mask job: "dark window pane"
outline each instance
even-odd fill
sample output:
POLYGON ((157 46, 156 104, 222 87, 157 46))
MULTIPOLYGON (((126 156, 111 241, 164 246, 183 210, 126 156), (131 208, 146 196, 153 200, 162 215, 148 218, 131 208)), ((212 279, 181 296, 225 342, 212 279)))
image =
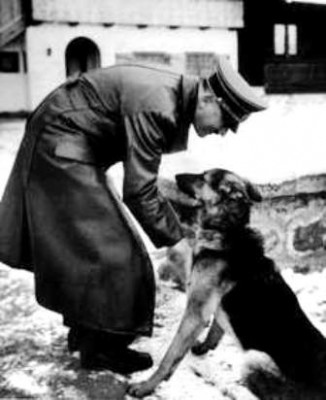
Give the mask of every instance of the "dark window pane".
POLYGON ((19 53, 17 52, 0 52, 0 72, 12 73, 16 73, 19 72, 19 53))

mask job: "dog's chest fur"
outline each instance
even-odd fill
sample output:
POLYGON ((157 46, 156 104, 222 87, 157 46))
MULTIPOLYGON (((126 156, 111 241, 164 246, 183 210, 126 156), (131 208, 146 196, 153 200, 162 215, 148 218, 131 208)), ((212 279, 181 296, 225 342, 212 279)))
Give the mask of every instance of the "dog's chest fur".
POLYGON ((197 231, 194 248, 195 260, 202 259, 210 255, 216 258, 224 258, 228 263, 225 279, 239 281, 244 279, 246 280, 261 277, 267 278, 275 269, 274 265, 272 261, 266 262, 268 260, 264 255, 264 251, 263 240, 260 234, 254 230, 248 227, 242 227, 237 229, 223 231, 217 230, 206 230, 202 229, 197 231), (264 259, 265 263, 261 264, 264 259))

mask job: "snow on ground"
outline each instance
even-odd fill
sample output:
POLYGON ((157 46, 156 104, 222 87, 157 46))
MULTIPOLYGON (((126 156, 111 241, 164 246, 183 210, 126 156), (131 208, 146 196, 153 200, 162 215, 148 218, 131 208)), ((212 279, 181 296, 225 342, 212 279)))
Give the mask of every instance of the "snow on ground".
MULTIPOLYGON (((32 399, 73 399, 80 400, 107 399, 111 400, 130 399, 125 393, 126 378, 109 372, 89 373, 80 369, 78 355, 69 355, 66 348, 66 328, 62 326, 61 317, 38 306, 34 299, 32 274, 22 271, 12 270, 4 266, 0 266, 0 327, 0 398, 7 399, 27 398, 32 399)), ((258 400, 255 396, 239 383, 239 371, 243 355, 231 337, 225 336, 217 349, 202 357, 198 357, 188 354, 170 380, 161 384, 155 393, 146 399, 151 400, 224 400, 228 399, 245 400, 258 400)), ((186 302, 185 294, 174 289, 172 285, 160 282, 158 286, 157 295, 157 304, 153 337, 140 340, 136 345, 138 349, 150 352, 157 366, 176 330, 186 302)), ((300 302, 313 322, 326 336, 326 272, 303 275, 286 270, 284 276, 298 294, 300 302)), ((138 380, 147 377, 151 370, 133 375, 132 380, 138 380)))
MULTIPOLYGON (((38 306, 34 299, 32 274, 11 269, 0 264, 0 398, 7 399, 29 398, 34 399, 129 399, 125 394, 125 378, 108 372, 89 373, 80 369, 78 355, 69 355, 66 349, 66 330, 59 316, 38 306)), ((258 182, 286 179, 308 173, 326 171, 326 160, 324 156, 326 119, 325 107, 326 95, 313 96, 270 96, 271 109, 247 122, 237 136, 231 135, 222 139, 214 137, 198 141, 192 132, 189 152, 166 157, 162 167, 162 174, 171 177, 177 172, 198 170, 219 166, 230 168, 258 182)), ((188 354, 170 381, 163 383, 152 396, 148 396, 148 400, 177 400, 222 399, 255 400, 255 396, 239 384, 238 371, 243 355, 230 337, 225 337, 218 349, 200 358, 188 354)), ((185 295, 166 283, 158 282, 154 336, 140 341, 135 346, 151 353, 157 366, 176 329, 185 303, 185 295)), ((298 295, 300 302, 315 325, 326 335, 326 270, 305 275, 286 270, 283 275, 298 295)), ((4 187, 23 133, 24 120, 0 120, 0 196, 4 187)), ((122 172, 120 166, 113 170, 113 177, 120 189, 122 172)), ((148 243, 156 266, 159 261, 158 252, 148 243)), ((142 379, 151 372, 135 374, 134 379, 142 379)))

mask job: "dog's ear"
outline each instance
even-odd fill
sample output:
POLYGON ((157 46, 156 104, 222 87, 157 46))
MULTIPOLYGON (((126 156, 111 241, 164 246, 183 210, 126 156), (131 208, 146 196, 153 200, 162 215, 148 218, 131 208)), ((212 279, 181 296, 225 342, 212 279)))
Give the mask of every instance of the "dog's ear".
POLYGON ((250 199, 255 202, 261 202, 263 198, 257 186, 248 181, 246 181, 246 188, 250 199))
POLYGON ((200 191, 204 183, 204 178, 203 174, 178 174, 175 176, 178 188, 183 192, 193 198, 198 199, 200 191))

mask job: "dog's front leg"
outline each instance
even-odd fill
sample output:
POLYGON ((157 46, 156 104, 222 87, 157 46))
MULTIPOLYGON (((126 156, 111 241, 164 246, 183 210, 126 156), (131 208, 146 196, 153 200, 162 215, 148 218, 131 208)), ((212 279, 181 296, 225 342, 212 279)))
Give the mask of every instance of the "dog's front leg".
POLYGON ((181 324, 166 354, 160 364, 158 368, 151 377, 147 380, 136 383, 131 383, 128 389, 128 393, 136 397, 142 397, 153 392, 157 385, 164 380, 167 380, 174 372, 178 365, 192 345, 203 328, 202 323, 194 318, 190 317, 186 314, 182 320, 181 324))
POLYGON ((186 309, 178 329, 165 355, 158 368, 148 380, 137 383, 130 383, 128 390, 129 394, 138 397, 142 397, 152 392, 161 381, 169 379, 185 355, 190 349, 199 335, 205 327, 216 310, 219 304, 220 298, 218 294, 217 287, 213 282, 214 278, 208 271, 200 271, 194 270, 192 274, 188 295, 188 299, 186 309))

